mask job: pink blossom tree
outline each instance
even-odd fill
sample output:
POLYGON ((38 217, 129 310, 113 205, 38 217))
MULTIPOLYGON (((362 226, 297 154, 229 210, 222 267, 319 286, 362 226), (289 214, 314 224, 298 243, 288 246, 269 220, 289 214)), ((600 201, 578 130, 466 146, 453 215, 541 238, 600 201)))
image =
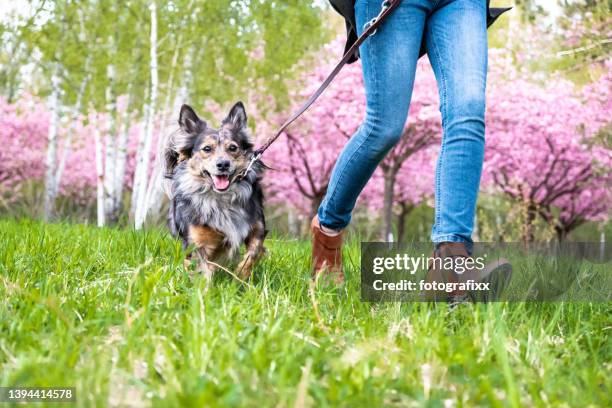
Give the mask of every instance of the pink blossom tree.
POLYGON ((609 120, 610 107, 609 96, 611 82, 609 76, 602 77, 599 83, 585 90, 586 102, 580 98, 575 86, 569 81, 558 78, 548 80, 546 84, 538 84, 526 79, 521 72, 511 71, 509 75, 510 81, 497 80, 489 98, 488 129, 488 145, 486 150, 484 182, 521 204, 524 209, 523 229, 522 234, 525 241, 534 241, 534 222, 539 215, 556 230, 560 239, 565 238, 568 233, 586 220, 594 220, 609 216, 609 170, 612 165, 610 148, 597 144, 596 135, 609 120))
POLYGON ((13 203, 20 198, 25 183, 29 181, 42 181, 45 173, 45 152, 49 119, 49 115, 44 105, 29 96, 20 99, 13 104, 8 103, 4 98, 0 97, 0 143, 2 147, 0 151, 0 196, 3 206, 13 203))
MULTIPOLYGON (((25 95, 14 103, 10 104, 0 97, 0 144, 4 147, 0 151, 0 197, 5 206, 23 199, 23 190, 28 183, 43 183, 45 176, 45 156, 48 142, 49 112, 42 100, 29 95, 25 95)), ((95 164, 95 152, 93 136, 96 129, 91 117, 76 115, 70 119, 69 125, 63 124, 58 129, 59 142, 57 147, 59 160, 58 167, 62 168, 57 181, 57 196, 64 199, 74 207, 86 207, 93 202, 97 183, 95 164)), ((128 158, 123 177, 124 184, 128 186, 133 174, 135 144, 139 128, 133 125, 128 132, 128 158)), ((104 127, 104 115, 97 124, 104 127)))
POLYGON ((553 211, 549 208, 545 208, 541 215, 554 229, 559 240, 565 239, 570 232, 587 221, 605 221, 611 216, 612 188, 612 150, 610 144, 610 138, 612 134, 612 101, 610 94, 612 87, 612 61, 608 61, 606 73, 595 82, 584 87, 582 94, 582 98, 585 105, 585 122, 581 129, 584 134, 589 135, 583 139, 584 148, 590 155, 588 174, 589 178, 582 183, 578 183, 570 192, 554 201, 553 205, 558 211, 553 211))

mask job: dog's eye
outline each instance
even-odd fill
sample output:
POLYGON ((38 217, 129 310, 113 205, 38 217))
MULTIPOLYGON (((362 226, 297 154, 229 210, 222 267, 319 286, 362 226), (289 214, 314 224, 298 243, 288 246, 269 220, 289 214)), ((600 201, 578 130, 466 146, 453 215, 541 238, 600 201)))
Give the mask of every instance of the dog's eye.
POLYGON ((203 151, 207 153, 210 153, 212 151, 212 147, 210 146, 205 146, 202 148, 202 152, 203 151))
POLYGON ((238 149, 237 145, 236 145, 233 144, 229 146, 228 150, 231 152, 236 152, 238 149))

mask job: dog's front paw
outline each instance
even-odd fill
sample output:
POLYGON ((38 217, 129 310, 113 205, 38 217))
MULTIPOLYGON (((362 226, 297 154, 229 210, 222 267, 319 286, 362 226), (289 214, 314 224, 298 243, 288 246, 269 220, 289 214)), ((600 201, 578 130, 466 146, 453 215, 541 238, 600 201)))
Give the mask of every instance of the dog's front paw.
POLYGON ((237 277, 242 280, 245 280, 249 279, 252 273, 252 263, 247 260, 242 260, 238 265, 235 270, 234 272, 237 277))

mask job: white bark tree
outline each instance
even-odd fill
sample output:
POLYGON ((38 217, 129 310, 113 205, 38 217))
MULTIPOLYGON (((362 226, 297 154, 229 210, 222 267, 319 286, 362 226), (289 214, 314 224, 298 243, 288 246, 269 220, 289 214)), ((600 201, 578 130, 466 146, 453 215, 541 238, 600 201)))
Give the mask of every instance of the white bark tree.
POLYGON ((115 143, 116 135, 116 114, 117 104, 115 90, 115 68, 113 64, 107 65, 107 72, 108 82, 105 93, 106 103, 106 110, 108 114, 108 120, 104 140, 105 149, 104 162, 104 198, 105 218, 109 221, 114 221, 113 204, 115 197, 115 183, 114 174, 117 155, 117 144, 115 143))
MULTIPOLYGON (((146 132, 146 124, 148 121, 148 116, 149 112, 147 106, 145 106, 142 113, 144 118, 140 122, 141 125, 138 137, 138 141, 136 151, 136 164, 133 179, 130 212, 130 218, 135 218, 138 202, 138 197, 137 193, 140 179, 142 178, 141 163, 143 160, 146 132)), ((149 99, 149 87, 144 92, 144 99, 145 101, 149 99)))
POLYGON ((97 114, 93 122, 94 133, 95 155, 97 183, 96 181, 97 199, 97 226, 102 228, 105 224, 105 203, 104 180, 104 174, 103 151, 102 142, 99 128, 97 124, 97 114))
POLYGON ((143 153, 137 165, 136 174, 134 182, 134 194, 136 194, 136 210, 134 214, 135 226, 136 229, 141 229, 145 220, 147 204, 146 198, 148 174, 155 119, 158 88, 157 44, 157 8, 154 0, 150 4, 150 17, 151 21, 150 44, 150 71, 151 83, 149 99, 147 106, 147 110, 143 148, 143 153))
POLYGON ((130 112, 133 96, 133 90, 130 83, 128 90, 127 102, 124 110, 121 115, 121 129, 118 135, 117 139, 113 169, 113 194, 111 206, 111 213, 117 219, 122 207, 122 201, 124 190, 124 183, 128 151, 127 148, 130 126, 130 112))
POLYGON ((162 185, 164 175, 161 172, 160 160, 164 160, 163 153, 163 148, 171 131, 167 128, 172 114, 177 114, 179 106, 183 103, 186 103, 186 94, 187 84, 190 80, 191 70, 191 54, 187 53, 183 66, 185 73, 182 77, 183 79, 180 84, 180 90, 177 96, 174 90, 174 74, 177 69, 183 36, 179 34, 175 51, 172 60, 170 68, 170 74, 166 86, 166 96, 162 112, 162 133, 157 141, 155 161, 153 168, 153 172, 149 180, 145 200, 145 205, 143 217, 145 220, 148 213, 157 214, 161 211, 164 195, 164 191, 162 185), (174 94, 176 96, 173 101, 174 94))
POLYGON ((56 178, 57 160, 58 128, 60 104, 60 65, 55 61, 51 81, 52 88, 49 105, 50 111, 50 121, 48 133, 48 142, 46 160, 45 190, 44 199, 44 217, 45 221, 50 220, 53 214, 55 195, 54 196, 56 178))

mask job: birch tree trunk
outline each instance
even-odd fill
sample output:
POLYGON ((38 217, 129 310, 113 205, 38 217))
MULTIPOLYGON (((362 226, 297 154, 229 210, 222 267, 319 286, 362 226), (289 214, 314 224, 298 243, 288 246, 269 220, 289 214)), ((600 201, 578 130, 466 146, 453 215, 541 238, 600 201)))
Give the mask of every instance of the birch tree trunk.
POLYGON ((135 225, 135 229, 141 229, 144 223, 146 214, 146 197, 148 168, 149 166, 155 116, 155 111, 157 99, 158 85, 157 50, 157 10, 155 0, 150 3, 151 24, 150 47, 150 67, 151 85, 150 98, 148 104, 148 112, 145 130, 144 150, 140 164, 140 177, 138 177, 138 185, 134 187, 134 191, 137 195, 136 200, 135 225))
MULTIPOLYGON (((136 153, 136 162, 132 186, 132 192, 130 208, 130 218, 135 219, 138 201, 138 196, 137 196, 140 180, 142 177, 142 170, 141 168, 143 159, 146 133, 146 124, 148 121, 148 116, 149 112, 147 106, 144 106, 143 113, 144 119, 142 120, 139 132, 136 153)), ((143 100, 149 100, 149 88, 146 88, 143 100)))
MULTIPOLYGON (((148 184, 145 201, 145 206, 143 218, 146 219, 147 213, 159 214, 163 203, 164 191, 162 187, 163 177, 161 170, 160 160, 163 160, 163 151, 169 132, 166 131, 166 127, 170 114, 184 101, 175 98, 173 107, 171 105, 172 97, 174 94, 174 73, 177 67, 179 54, 182 42, 182 35, 179 35, 176 48, 172 60, 170 73, 166 88, 166 98, 163 106, 162 115, 162 134, 158 137, 157 141, 155 161, 153 168, 153 173, 148 184)), ((190 72, 190 56, 187 56, 184 66, 187 71, 190 72)), ((183 83, 181 87, 187 86, 183 83)))
POLYGON ((121 119, 121 130, 118 136, 116 149, 116 153, 113 177, 113 184, 112 211, 114 219, 118 219, 121 211, 124 188, 124 184, 127 156, 127 148, 130 126, 130 112, 133 96, 133 91, 131 83, 128 87, 128 98, 125 109, 122 114, 121 119))
POLYGON ((97 226, 101 227, 105 225, 105 221, 104 178, 103 153, 102 144, 99 127, 97 125, 97 115, 93 125, 94 130, 95 153, 96 171, 97 203, 97 226))
POLYGON ((52 88, 50 103, 50 121, 48 133, 48 142, 46 160, 45 190, 44 201, 44 220, 47 221, 51 219, 53 215, 55 198, 54 194, 56 177, 57 159, 57 143, 58 133, 59 107, 60 80, 59 75, 59 63, 56 62, 53 71, 51 80, 52 88))
POLYGON ((117 144, 115 143, 116 135, 116 111, 117 105, 115 89, 115 67, 111 63, 107 68, 107 75, 109 82, 106 91, 106 110, 108 114, 108 125, 106 130, 104 139, 105 143, 104 178, 104 197, 105 219, 110 222, 116 222, 113 210, 113 204, 115 197, 114 186, 115 188, 114 177, 115 167, 117 156, 117 144))

